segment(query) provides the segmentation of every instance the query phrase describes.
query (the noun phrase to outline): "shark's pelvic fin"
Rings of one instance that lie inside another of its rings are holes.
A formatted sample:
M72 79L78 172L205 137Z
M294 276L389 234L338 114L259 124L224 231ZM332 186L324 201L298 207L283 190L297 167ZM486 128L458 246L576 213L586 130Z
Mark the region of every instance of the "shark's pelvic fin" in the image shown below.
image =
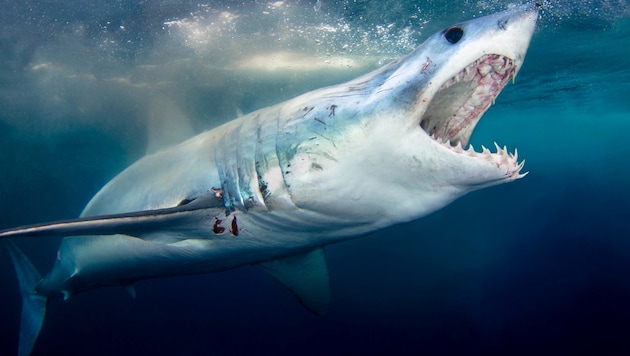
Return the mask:
M125 286L124 287L125 291L134 299L136 299L136 292L135 288L133 284L129 284Z
M30 354L33 348L44 321L46 310L47 297L37 293L35 289L36 284L41 280L41 276L34 266L15 244L9 241L8 250L15 269L19 285L20 293L22 297L22 307L18 354L21 356L26 356Z
M301 302L308 310L318 315L327 311L330 304L330 288L329 275L327 263L323 248L318 248L306 253L302 254L260 263L255 266L268 273L288 288Z

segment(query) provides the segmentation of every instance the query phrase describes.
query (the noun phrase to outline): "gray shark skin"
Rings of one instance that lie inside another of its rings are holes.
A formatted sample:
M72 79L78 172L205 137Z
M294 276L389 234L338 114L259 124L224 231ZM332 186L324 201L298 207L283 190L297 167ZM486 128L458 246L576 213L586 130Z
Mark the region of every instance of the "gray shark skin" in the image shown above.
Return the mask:
M494 154L485 148L478 152L467 143L477 122L522 65L538 17L537 6L529 4L455 25L433 35L408 56L349 82L313 91L277 105L248 114L172 147L141 159L107 183L86 206L79 219L23 227L0 232L0 238L64 236L52 269L44 278L12 242L8 248L17 271L23 302L19 354L30 354L44 319L47 297L60 294L67 298L76 293L106 286L128 286L140 279L220 271L254 264L287 286L309 310L322 314L330 304L328 273L323 247L396 224L417 219L435 211L470 191L523 178L517 156L498 146Z

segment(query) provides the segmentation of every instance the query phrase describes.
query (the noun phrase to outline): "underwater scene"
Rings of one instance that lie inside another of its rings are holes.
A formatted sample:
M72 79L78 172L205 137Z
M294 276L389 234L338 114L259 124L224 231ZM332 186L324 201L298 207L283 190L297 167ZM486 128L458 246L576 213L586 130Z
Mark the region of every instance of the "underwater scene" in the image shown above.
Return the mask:
M424 355L476 354L491 355L572 354L614 355L630 353L630 130L630 4L627 0L539 1L539 18L522 66L478 123L469 141L475 148L502 146L526 160L521 180L473 191L425 217L387 227L352 240L325 246L330 282L330 309L320 315L311 314L289 290L256 267L245 266L220 272L138 280L131 289L106 287L48 300L46 316L31 355L274 355L369 354ZM41 1L5 1L0 4L0 229L77 218L92 198L109 181L137 160L259 109L280 103L312 90L349 81L407 55L430 36L453 25L515 7L514 1L380 1L376 0L196 1L114 1L78 2L49 0ZM22 300L10 252L14 243L44 276L56 262L61 236L0 239L0 355L18 355ZM335 206L336 191L321 191L320 200ZM378 141L397 143L397 136ZM238 239L234 220L230 232Z

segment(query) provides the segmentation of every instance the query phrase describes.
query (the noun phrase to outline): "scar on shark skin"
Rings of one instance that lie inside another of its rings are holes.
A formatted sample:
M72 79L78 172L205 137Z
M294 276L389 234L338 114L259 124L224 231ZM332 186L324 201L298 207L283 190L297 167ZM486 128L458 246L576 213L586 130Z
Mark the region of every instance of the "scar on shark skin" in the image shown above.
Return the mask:
M238 236L239 232L239 228L238 228L236 215L234 215L234 216L231 223L231 227L230 231L235 237Z
M337 105L333 105L335 104L331 105L330 107L331 113L330 111L329 117L334 117L335 115L335 110L337 107Z
M221 234L225 232L225 227L220 226L220 225L222 222L222 220L221 220L216 217L215 216L215 221L213 227L213 232L216 234Z
M423 66L421 70L421 73L425 73L426 70L432 62L429 57L427 57L427 61L426 62Z
M215 188L213 187L211 188L214 193L216 198L222 198L223 196L223 190L220 188Z

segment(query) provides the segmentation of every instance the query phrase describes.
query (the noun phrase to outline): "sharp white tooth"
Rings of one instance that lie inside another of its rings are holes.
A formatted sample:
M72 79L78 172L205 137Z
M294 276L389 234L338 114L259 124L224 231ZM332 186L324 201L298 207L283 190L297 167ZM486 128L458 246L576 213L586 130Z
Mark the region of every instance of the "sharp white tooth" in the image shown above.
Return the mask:
M515 147L514 155L513 153L513 158L515 162L518 162L518 152L516 148Z
M522 178L526 176L529 172L520 173L525 163L524 159L517 167L516 173L516 178Z
M490 72L491 72L492 68L490 65L486 64L484 65L480 65L477 69L479 74L483 77L487 76Z
M507 146L504 145L502 149L503 156L504 154L507 158L508 155Z
M495 147L497 151L497 153L500 153L501 150L499 146L495 141L494 143Z
M486 154L490 154L490 152L486 147L482 145L481 147L482 149L482 153Z
M467 152L472 153L476 153L472 144L470 144L468 149Z
M515 79L517 71L517 67L515 66L514 66L514 70L512 72L512 84L516 83L515 82Z

